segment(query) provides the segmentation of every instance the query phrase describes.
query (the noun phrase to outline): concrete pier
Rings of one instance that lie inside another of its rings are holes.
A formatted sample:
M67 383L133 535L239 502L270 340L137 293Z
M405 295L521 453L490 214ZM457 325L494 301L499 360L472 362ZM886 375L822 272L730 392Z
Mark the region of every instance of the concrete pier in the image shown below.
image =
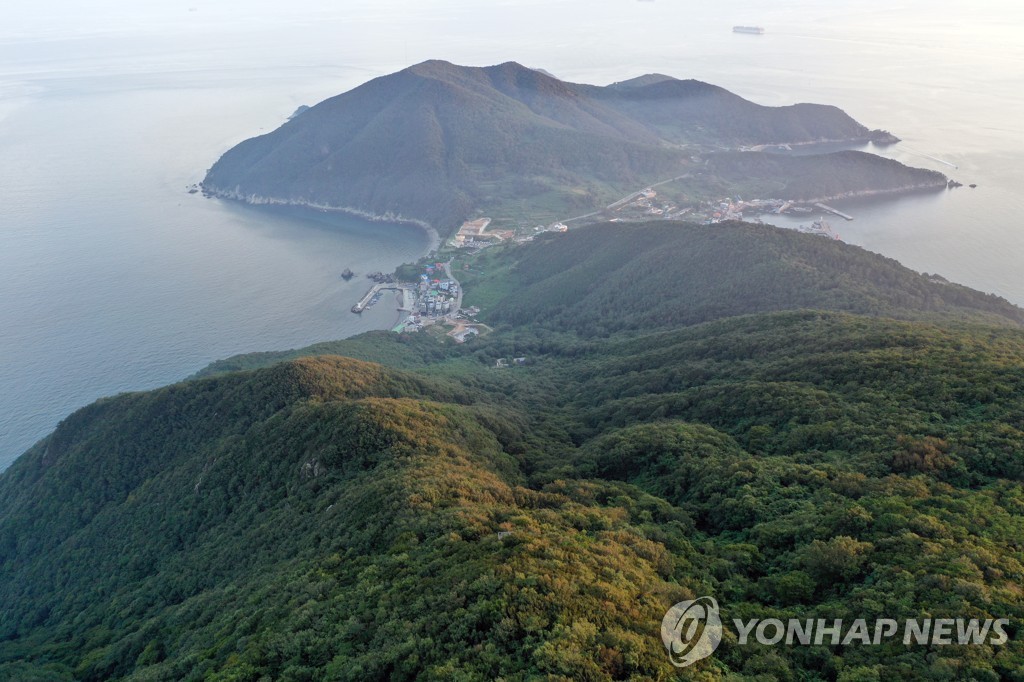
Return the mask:
M820 209L829 213L840 217L848 221L854 220L853 217L827 205L820 203L816 203L815 206Z
M360 313L364 311L375 295L384 290L391 290L400 291L403 295L403 304L398 310L407 310L411 308L411 302L414 298L413 290L409 287L394 283L379 283L372 286L370 289L350 310L354 313Z

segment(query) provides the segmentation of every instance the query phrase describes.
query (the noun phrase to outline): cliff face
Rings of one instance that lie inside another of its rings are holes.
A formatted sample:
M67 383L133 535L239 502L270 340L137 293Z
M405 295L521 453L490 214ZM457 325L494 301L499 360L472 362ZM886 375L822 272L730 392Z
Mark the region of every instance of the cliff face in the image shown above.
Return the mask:
M512 200L541 201L568 209L591 208L639 186L677 174L690 155L681 145L726 146L870 139L874 134L835 107L805 104L776 108L758 106L714 85L659 76L606 87L571 84L514 63L471 69L433 60L372 81L312 107L269 134L243 142L223 155L208 173L202 185L208 194L246 200L269 200L348 208L379 216L390 215L429 222L445 234L477 208L490 208Z

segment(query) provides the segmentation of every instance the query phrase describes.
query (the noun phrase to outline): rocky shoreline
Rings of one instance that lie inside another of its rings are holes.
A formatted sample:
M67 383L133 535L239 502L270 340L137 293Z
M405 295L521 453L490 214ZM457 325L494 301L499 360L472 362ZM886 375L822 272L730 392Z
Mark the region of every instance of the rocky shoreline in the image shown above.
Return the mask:
M285 199L254 194L245 194L238 190L225 190L200 183L199 187L205 197L232 200L256 206L286 206L306 208L322 211L348 214L371 222L410 225L420 228L427 234L430 240L429 252L435 251L441 243L440 235L432 225L423 220L396 215L389 212L382 214L376 214L357 208L324 204L298 199Z
M887 146L898 143L902 140L886 130L872 130L868 135L859 137L835 139L824 139L795 142L786 142L764 143L756 145L738 147L739 151L762 151L781 148L804 147L811 147L816 145L855 144L861 144L872 143L879 146Z
M929 191L947 189L946 179L944 177L930 182L907 185L892 188L873 190L864 190L852 191L838 194L799 200L799 203L824 203L830 201L853 199L904 194L908 194L921 191Z
M238 190L226 190L199 183L199 188L205 196L237 201L256 206L290 206L348 214L372 222L412 225L426 232L430 240L429 252L435 252L442 242L436 229L429 223L420 219L410 218L388 212L384 214L376 214L357 208L331 205L298 199L285 199L255 194L245 194ZM801 204L825 203L833 201L891 196L946 189L948 180L944 175L937 173L935 178L929 181L903 185L884 189L864 190L856 190L810 198L802 198L795 201Z

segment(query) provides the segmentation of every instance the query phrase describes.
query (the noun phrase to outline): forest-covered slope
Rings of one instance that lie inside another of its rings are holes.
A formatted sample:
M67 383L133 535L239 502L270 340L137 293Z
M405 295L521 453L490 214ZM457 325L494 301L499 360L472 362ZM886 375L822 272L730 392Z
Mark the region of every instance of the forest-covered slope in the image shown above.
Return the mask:
M598 304L614 290L638 303L659 293L655 269L635 280L585 263L618 250L621 261L641 263L646 251L632 230L569 233L562 240L593 240L590 254L549 242L492 258L477 281L495 299L496 332L458 347L424 335L372 334L292 353L239 358L220 366L265 365L103 400L74 414L0 476L0 680L668 680L1020 679L1024 517L1024 342L1017 308L964 288L929 281L874 255L812 236L725 225L715 241L689 226L675 226L679 237L658 242L681 263L709 262L694 307L682 295L661 304L681 317L667 322L643 307L595 335L587 326L614 316ZM714 656L682 670L670 666L658 632L667 607L698 595L714 595L727 622L734 618L1009 618L1009 643L941 646L741 646L731 630ZM552 290L589 280L598 298L572 302L538 297L532 318L515 299L538 294L551 271L532 261L546 253L569 275L545 285ZM729 232L743 229L754 252L732 272L714 263L738 249ZM759 284L743 306L713 310L744 282ZM848 296L802 292L841 272ZM526 357L526 365L497 370L496 358ZM784 263L769 279L756 274L770 259Z
M544 235L523 247L492 251L475 260L462 278L468 287L467 306L485 298L484 316L489 322L514 326L533 325L591 335L679 326L748 313L809 308L909 318L947 315L957 319L1022 325L1024 311L1003 299L948 282L940 277L919 275L891 259L842 242L770 226L735 223L700 225L684 223L608 223L559 235Z
M757 105L712 84L666 78L600 87L568 83L512 62L486 68L462 67L435 59L377 79L309 108L271 133L247 140L226 152L209 171L202 185L208 194L260 203L278 202L349 208L375 215L426 221L446 235L477 210L499 211L507 204L528 200L542 210L595 210L649 183L690 173L694 151L773 143L807 143L826 140L859 141L888 138L887 134L869 130L835 107L807 104L776 108ZM873 173L868 160L858 166L842 163L841 157L795 157L784 162L755 164L746 178L771 186L782 169L799 180L817 176L824 165L832 182L818 189L886 191L936 179L924 171L890 163L887 173ZM743 186L727 173L720 180L727 192Z

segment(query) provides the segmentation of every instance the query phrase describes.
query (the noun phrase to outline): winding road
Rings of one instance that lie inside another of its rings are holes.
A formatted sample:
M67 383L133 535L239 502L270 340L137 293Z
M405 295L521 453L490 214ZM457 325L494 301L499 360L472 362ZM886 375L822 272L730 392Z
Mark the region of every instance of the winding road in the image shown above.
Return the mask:
M445 316L447 320L454 323L456 315L462 306L463 292L463 288L460 282L453 277L451 270L452 258L449 261L443 264L447 279L455 282L458 288L458 291L455 302L449 314Z

